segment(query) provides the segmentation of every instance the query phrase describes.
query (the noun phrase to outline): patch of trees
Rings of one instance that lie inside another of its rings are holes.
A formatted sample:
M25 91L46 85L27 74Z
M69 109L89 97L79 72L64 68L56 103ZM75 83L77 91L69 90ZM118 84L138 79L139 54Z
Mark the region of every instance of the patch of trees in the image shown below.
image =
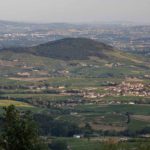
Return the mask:
M39 114L34 116L34 119L38 124L40 128L40 131L42 135L48 135L60 137L62 136L65 137L71 137L75 134L77 134L81 133L81 129L75 124L67 121L63 121L55 120L51 117L47 115L46 115Z
M38 129L36 124L33 120L32 116L27 112L28 113L22 113L18 111L15 107L16 106L10 105L12 106L6 107L4 109L4 113L2 118L3 122L0 137L0 149L5 150L44 150L48 150L48 147L39 136Z

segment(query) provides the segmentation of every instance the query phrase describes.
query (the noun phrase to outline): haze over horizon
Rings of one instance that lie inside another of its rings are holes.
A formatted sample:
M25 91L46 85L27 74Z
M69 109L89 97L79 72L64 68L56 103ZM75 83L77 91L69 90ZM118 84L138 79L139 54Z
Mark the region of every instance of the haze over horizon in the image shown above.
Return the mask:
M0 0L1 5L0 6L0 20L4 20L29 22L46 23L55 22L68 22L73 23L78 22L76 23L83 22L81 23L92 22L104 22L125 21L130 21L138 23L150 23L150 10L149 8L150 4L150 0L110 0L74 0L43 0L45 1L37 0L4 0L6 1Z

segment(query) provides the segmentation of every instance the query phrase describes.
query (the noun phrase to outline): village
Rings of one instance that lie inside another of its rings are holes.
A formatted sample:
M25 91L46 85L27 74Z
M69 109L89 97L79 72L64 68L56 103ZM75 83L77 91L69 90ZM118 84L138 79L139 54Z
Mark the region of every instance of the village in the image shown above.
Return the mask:
M66 107L71 108L79 104L129 104L131 105L145 103L149 104L150 102L148 100L150 96L150 84L145 84L140 81L130 81L126 80L118 84L116 84L112 82L107 85L98 87L90 87L78 89L74 88L69 89L64 85L51 86L47 84L48 85L31 85L22 87L24 90L23 94L27 93L25 92L30 92L30 96L26 99L30 99L30 101L33 105L38 106L50 108L52 107L61 108ZM48 96L47 100L44 100L44 97L40 98L40 97L35 97L35 95L39 95L43 94ZM127 101L127 100L122 101L124 100L119 99L119 97L133 97ZM4 89L4 87L0 87L1 94ZM136 100L139 98L136 98L140 96L141 100ZM143 100L142 99L144 99L147 98L147 101ZM58 98L59 96L59 100L55 100ZM110 100L108 98L112 97ZM13 98L12 96L11 99ZM42 101L40 100L43 99Z

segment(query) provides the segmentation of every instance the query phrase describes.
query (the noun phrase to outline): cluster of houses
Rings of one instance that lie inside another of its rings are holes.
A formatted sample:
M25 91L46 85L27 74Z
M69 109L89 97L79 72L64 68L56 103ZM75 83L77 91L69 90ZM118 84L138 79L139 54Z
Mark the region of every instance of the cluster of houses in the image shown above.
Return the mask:
M59 85L61 86L44 84L42 85L35 85L37 84L31 85L25 85L22 87L18 87L20 88L27 89L32 93L43 93L56 94L63 97L64 96L70 96L68 97L60 102L61 101L57 102L54 100L49 101L42 101L37 99L37 101L34 101L34 105L40 105L44 107L59 107L57 108L66 107L73 107L81 103L86 103L90 104L94 103L107 103L111 104L116 103L120 104L121 102L120 103L119 99L117 103L115 100L110 102L109 100L106 102L106 98L112 96L134 96L149 97L150 95L150 84L148 83L144 83L140 81L126 81L126 80L119 84L113 83L113 82L103 86L101 86L102 91L100 92L98 92L99 88L97 87L89 87L82 89L67 89L65 85ZM28 76L28 73L24 73L26 72L22 73L19 73L19 75L24 75ZM135 102L129 102L129 104L135 104ZM2 86L0 89L2 90L3 88Z
M121 85L116 86L112 86L105 88L105 90L110 92L114 94L115 95L120 96L118 95L129 96L150 96L150 85L146 84L148 85L146 85L140 82L125 82L125 81L120 84Z
M103 94L97 93L93 91L94 92L90 91L87 91L83 92L83 97L86 98L94 99L97 98L101 98L109 95L110 94L105 94L107 93Z

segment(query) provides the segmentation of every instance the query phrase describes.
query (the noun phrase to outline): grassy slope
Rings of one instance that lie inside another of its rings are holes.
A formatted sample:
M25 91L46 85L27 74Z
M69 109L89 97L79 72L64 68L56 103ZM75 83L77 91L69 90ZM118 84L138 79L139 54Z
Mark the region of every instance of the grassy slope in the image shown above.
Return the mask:
M15 105L17 107L29 107L27 108L32 107L33 107L33 106L27 103L21 102L10 100L0 100L0 107L6 107L10 105Z
M114 78L115 76L121 78L121 76L133 75L137 76L143 74L148 74L150 73L149 68L145 67L146 63L144 61L141 63L137 63L135 60L134 62L130 60L126 59L125 60L119 59L114 60L110 58L109 60L102 60L98 58L86 60L76 60L66 61L48 58L31 55L25 54L6 53L2 52L0 56L0 59L6 60L10 60L11 61L16 59L19 60L17 64L13 66L0 66L1 71L0 74L1 76L6 75L14 75L18 73L16 72L27 72L31 73L32 76L37 76L37 77L41 76L39 72L39 74L35 72L30 69L23 68L24 65L37 69L41 70L42 72L45 71L49 74L53 74L58 71L64 70L68 70L70 72L68 76L88 77L112 77ZM116 67L114 66L110 67L106 65L109 64L107 65L111 64L114 65L115 63L119 63L123 65ZM77 65L72 66L71 63L75 63ZM87 66L82 66L82 64L84 64ZM6 56L4 55L8 55L8 59Z

